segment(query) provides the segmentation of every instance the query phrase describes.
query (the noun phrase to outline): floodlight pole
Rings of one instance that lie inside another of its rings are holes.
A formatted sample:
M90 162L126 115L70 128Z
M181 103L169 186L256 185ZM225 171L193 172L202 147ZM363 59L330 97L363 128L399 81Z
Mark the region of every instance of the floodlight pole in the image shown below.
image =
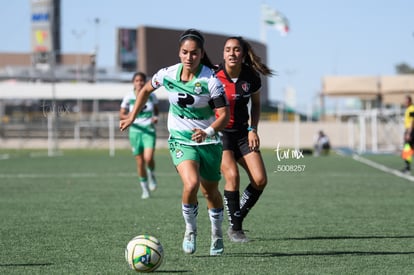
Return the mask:
M81 63L81 58L82 42L82 38L85 34L86 33L84 30L80 31L72 30L72 33L77 41L78 45L78 48L76 56L76 81L79 82L81 78L81 67L82 67Z
M97 81L97 69L99 46L99 29L100 23L101 21L99 17L97 17L94 19L95 31L95 42L94 49L91 55L91 74L92 72L91 78L91 82L94 83Z

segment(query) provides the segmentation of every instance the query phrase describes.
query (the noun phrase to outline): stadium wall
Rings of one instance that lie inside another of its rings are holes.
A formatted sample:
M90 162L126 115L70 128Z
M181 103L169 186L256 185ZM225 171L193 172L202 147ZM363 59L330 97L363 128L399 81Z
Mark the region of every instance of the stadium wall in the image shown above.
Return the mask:
M357 127L351 127L349 123L341 122L285 122L261 121L259 125L259 131L261 142L261 147L269 149L286 148L313 149L316 134L319 130L323 130L330 138L332 146L337 148L341 147L352 148L358 148L358 142L360 133ZM59 139L59 147L63 149L66 148L108 148L109 144L108 137L104 134L109 132L106 126L101 128L102 135L98 138L84 137L81 132L81 138L77 139L73 138L74 129L67 129L72 138L65 138ZM0 136L0 149L12 148L16 149L35 148L48 148L48 138L37 138L36 136L26 137L26 136L10 138L5 138ZM392 144L388 151L397 151L401 145L399 132L394 135L380 136L377 144ZM119 132L117 125L117 118L116 116L114 125L116 136L114 143L116 148L121 149L125 149L129 148L129 143L126 132ZM157 147L162 148L167 147L166 118L159 126L160 138L157 143ZM374 146L370 141L370 136L367 134L365 147L368 151ZM90 127L85 127L80 131L91 131Z

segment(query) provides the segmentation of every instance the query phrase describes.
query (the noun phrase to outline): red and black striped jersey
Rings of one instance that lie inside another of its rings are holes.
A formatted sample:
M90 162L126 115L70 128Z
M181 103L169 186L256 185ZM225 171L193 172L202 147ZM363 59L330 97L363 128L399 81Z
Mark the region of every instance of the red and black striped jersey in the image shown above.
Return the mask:
M259 91L261 87L261 80L259 75L251 68L243 64L241 72L237 80L233 81L227 73L223 65L220 65L216 73L217 77L223 84L226 95L229 102L230 112L230 119L228 125L226 126L226 130L240 130L247 129L249 117L248 109L248 105L251 95Z

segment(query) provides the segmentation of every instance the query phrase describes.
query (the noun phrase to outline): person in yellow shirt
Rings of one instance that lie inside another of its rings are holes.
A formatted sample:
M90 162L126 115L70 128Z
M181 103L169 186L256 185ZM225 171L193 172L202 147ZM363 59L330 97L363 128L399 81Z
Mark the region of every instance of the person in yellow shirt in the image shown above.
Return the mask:
M405 167L402 170L403 173L405 173L409 174L411 170L411 164L414 145L414 105L413 105L411 96L406 95L405 99L405 103L406 107L404 118L404 129L405 127L404 136L404 146L403 150L402 157L405 163Z

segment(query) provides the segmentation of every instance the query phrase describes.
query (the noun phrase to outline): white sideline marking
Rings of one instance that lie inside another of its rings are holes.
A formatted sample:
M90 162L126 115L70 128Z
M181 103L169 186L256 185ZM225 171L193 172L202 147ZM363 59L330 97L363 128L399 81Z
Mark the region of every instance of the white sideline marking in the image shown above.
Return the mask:
M367 159L355 154L351 157L355 160L360 162L377 169L382 171L408 180L414 182L414 176L405 174L395 169L390 168L383 165Z

